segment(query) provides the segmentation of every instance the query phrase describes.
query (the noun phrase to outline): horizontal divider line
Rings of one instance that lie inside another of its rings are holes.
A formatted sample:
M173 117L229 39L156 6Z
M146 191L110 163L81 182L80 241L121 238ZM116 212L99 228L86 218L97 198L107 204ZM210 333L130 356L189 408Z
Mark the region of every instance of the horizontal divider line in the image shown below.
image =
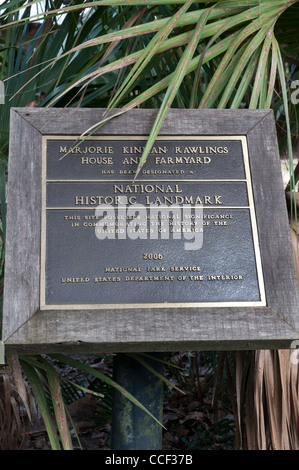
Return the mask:
M135 308L194 308L223 307L259 307L257 306L265 307L266 305L265 301L261 300L252 301L248 300L243 301L217 301L189 302L163 303L159 302L155 303L154 302L144 303L134 303L98 304L74 304L45 304L41 305L41 310L79 310L86 309L94 310L117 309L123 310Z
M152 180L144 179L140 179L135 183L133 183L132 179L116 180L109 180L95 179L85 180L87 179L79 180L80 179L69 180L47 179L46 182L53 183L91 183L95 182L104 183L120 183L126 182L131 183L136 185L140 182L146 182L149 184L153 183L174 182L180 183L191 182L246 182L246 179L189 179L185 180L177 179Z
M177 141L183 140L210 141L214 141L229 140L227 141L243 140L245 136L244 134L232 135L223 134L198 136L198 134L192 134L178 135L169 133L171 134L166 134L157 136L155 140L172 140ZM86 142L96 141L97 140L120 140L129 141L134 140L138 141L143 140L147 141L149 137L148 135L140 134L135 134L125 134L121 135L117 134L112 134L94 135L86 139ZM46 135L44 136L46 140L72 140L79 139L80 135L76 134L71 136L71 134L67 135L66 134L62 135L56 134L58 135Z
M98 206L93 206L95 207L46 207L46 210L96 210ZM250 206L220 206L222 207L216 206L203 206L203 209L250 209ZM150 210L152 206L144 207L138 207L138 203L133 205L127 206L122 206L121 209L133 208L136 206L138 210L144 209L146 210ZM201 205L197 205L199 206L191 206L190 207L191 209L201 207ZM110 206L114 209L118 209L120 207L118 206ZM183 209L184 204L178 207ZM190 205L185 204L185 206L187 205L189 208L189 206ZM170 208L173 206L166 206ZM177 209L177 205L175 205L176 207ZM162 208L165 209L165 207ZM155 209L157 208L156 206Z

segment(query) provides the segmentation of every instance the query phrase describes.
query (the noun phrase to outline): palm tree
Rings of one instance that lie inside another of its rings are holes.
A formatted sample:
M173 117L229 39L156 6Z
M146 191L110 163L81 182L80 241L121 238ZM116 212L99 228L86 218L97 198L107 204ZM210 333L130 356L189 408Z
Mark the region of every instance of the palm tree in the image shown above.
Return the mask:
M293 85L299 77L299 51L298 34L299 0L223 0L219 1L187 0L149 0L146 4L141 0L101 0L90 2L45 1L5 0L0 7L0 80L5 82L6 102L1 106L0 125L0 167L2 223L2 240L5 236L5 198L4 185L8 151L9 108L13 106L102 107L107 109L106 115L97 127L135 107L157 108L159 111L143 153L139 168L143 165L170 107L179 108L226 108L239 109L272 108L276 118L281 154L288 153L290 175L286 190L293 236L298 235L296 193L299 174L293 159L293 144L298 137L297 106L290 98ZM224 353L219 356L219 374L226 360L233 398L236 400L237 446L244 448L299 448L298 424L298 376L296 367L290 366L289 353L282 351L256 351L245 353ZM28 374L35 374L36 368L47 370L49 381L53 372L44 362L28 362L22 360ZM280 391L273 401L273 387ZM4 250L2 246L2 267L4 262Z

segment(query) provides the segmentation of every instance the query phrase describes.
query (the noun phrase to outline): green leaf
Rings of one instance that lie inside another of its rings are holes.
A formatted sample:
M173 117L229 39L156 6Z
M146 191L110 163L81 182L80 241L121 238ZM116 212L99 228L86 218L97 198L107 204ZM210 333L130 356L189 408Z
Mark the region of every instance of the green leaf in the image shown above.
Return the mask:
M41 380L41 378L38 374L35 368L29 363L28 359L20 358L20 363L29 381L35 398L38 406L40 410L45 425L52 449L53 450L61 450L56 428L52 419L51 413Z
M6 199L5 182L6 166L6 162L4 161L0 161L0 196L1 214L2 228L4 240L5 242L6 226Z
M73 448L72 442L67 421L65 406L62 395L59 376L54 368L47 362L44 359L43 361L46 368L46 374L48 381L53 406L57 424L62 444L64 450L72 450Z
M253 77L257 67L259 52L260 54L260 49L257 49L253 55L248 65L244 70L242 75L240 81L238 88L235 92L231 106L231 109L239 109L246 93L250 88Z
M167 379L163 375L158 372L152 367L144 360L141 358L139 354L129 354L127 355L133 358L141 364L152 373L155 375L167 385L171 387L176 389L178 391L183 394L187 394L184 392L180 389L174 384Z
M272 55L271 68L269 80L268 91L264 107L267 109L271 107L275 85L277 74L278 60L277 47L273 47L273 38L272 40L272 51L271 49Z
M291 128L289 116L288 103L288 92L286 84L285 77L284 65L276 38L274 36L273 41L273 47L278 59L278 69L282 92L287 132L287 141L289 158L290 174L290 183L291 205L291 221L293 218L296 222L298 220L297 213L296 195L294 171L292 140Z
M134 180L135 181L153 145L165 118L180 86L183 79L187 72L191 60L200 39L201 32L207 21L211 10L206 10L203 14L196 26L195 30L187 47L182 55L173 78L170 83L166 93L154 124L137 168Z
M139 106L157 94L162 92L166 88L168 87L175 74L175 71L142 93L132 100L125 106L84 131L79 137L76 142L82 142L85 140L113 118ZM203 64L204 64L226 51L230 45L232 40L236 37L237 33L233 33L229 38L226 38L211 48L206 54L203 60ZM200 56L193 58L188 67L187 74L197 69L200 60Z
M152 39L144 50L133 68L124 81L122 85L111 102L107 109L108 110L116 106L123 96L130 88L134 82L139 76L161 45L169 35L173 29L176 25L181 16L186 12L192 4L194 0L188 0L182 8L172 17L169 20Z
M271 38L273 31L270 30L267 34L266 38L264 42L256 74L255 79L254 85L249 106L250 109L257 109L258 102L262 89L262 83L267 67L267 62L270 49L272 42L272 38Z
M150 416L159 424L164 428L164 426L130 393L110 378L89 366L81 362L66 356L61 355L57 354L52 354L51 356L61 362L69 365L85 372L99 379L108 385L112 386L121 393L128 399Z

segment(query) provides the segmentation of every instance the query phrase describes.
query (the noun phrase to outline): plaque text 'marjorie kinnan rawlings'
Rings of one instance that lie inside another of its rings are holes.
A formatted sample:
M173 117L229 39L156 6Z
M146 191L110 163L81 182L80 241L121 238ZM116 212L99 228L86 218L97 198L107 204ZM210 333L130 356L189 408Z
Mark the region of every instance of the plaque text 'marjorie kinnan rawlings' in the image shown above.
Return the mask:
M246 137L173 137L163 136L157 139L146 162L135 181L135 174L147 137L125 136L106 136L96 137L74 144L75 137L45 136L43 140L43 195L41 260L41 305L43 309L94 308L156 307L247 306L265 305L265 296L248 156Z

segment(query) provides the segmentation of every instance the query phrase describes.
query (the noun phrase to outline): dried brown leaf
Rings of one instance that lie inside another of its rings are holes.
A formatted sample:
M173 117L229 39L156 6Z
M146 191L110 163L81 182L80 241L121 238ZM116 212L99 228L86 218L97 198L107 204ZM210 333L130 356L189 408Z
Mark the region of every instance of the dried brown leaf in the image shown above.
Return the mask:
M186 423L185 422L190 420L197 421L202 421L203 417L204 419L204 414L203 412L196 411L189 413L188 413L184 418L179 420L180 424Z
M265 424L265 419L263 405L264 396L263 395L263 388L264 366L264 350L260 351L256 351L255 377L255 390L254 395L256 416L257 434L258 448L261 450L266 450L267 446L267 442Z
M122 29L124 30L132 26L136 23L137 24L139 24L144 15L147 10L147 6L142 6L139 10L135 12L132 16L125 24ZM121 39L118 40L111 43L107 49L105 53L99 63L99 67L112 52L117 46L121 41Z
M267 350L265 352L265 367L264 371L266 396L267 402L267 408L269 416L269 429L271 437L272 445L273 450L284 450L283 441L283 435L284 429L282 423L281 389L280 377L279 362L275 360L275 352Z
M18 356L16 355L12 355L8 357L11 365L12 371L12 372L15 384L19 395L24 405L30 421L32 420L31 411L31 407L30 400L28 392L28 388L23 378L22 371L19 361Z

